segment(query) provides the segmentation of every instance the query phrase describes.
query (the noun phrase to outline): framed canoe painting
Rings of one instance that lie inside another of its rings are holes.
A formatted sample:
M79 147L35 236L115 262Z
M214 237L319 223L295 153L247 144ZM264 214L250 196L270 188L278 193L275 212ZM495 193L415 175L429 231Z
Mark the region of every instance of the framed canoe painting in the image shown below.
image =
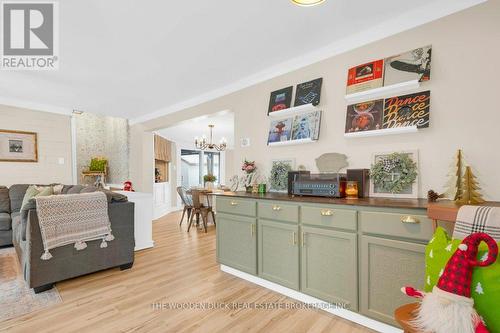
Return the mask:
M0 130L0 162L38 162L37 137L37 133L20 131L6 130Z

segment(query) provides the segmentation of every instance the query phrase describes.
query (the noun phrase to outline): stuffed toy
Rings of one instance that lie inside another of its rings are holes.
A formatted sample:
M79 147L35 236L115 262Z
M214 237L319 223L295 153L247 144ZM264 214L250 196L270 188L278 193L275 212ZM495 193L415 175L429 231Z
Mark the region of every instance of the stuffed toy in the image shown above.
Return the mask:
M123 190L126 191L134 191L133 187L132 186L132 182L130 181L125 181L124 184Z
M473 268L489 266L496 261L498 254L498 247L496 241L486 233L474 233L464 239L446 265L437 284L429 294L410 287L402 287L402 292L411 297L420 298L420 304L416 319L411 322L416 330L424 332L441 333L489 333L482 319L474 308L474 302L471 296L471 285ZM488 256L483 260L477 261L478 247L483 240L488 246Z

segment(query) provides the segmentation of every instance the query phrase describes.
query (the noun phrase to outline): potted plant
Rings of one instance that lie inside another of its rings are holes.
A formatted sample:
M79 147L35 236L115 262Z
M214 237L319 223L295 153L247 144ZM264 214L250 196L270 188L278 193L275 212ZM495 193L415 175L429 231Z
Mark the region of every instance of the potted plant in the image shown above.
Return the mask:
M214 186L214 182L217 180L216 176L215 176L211 174L206 174L208 175L204 175L203 180L204 180L205 188L209 190L212 190Z

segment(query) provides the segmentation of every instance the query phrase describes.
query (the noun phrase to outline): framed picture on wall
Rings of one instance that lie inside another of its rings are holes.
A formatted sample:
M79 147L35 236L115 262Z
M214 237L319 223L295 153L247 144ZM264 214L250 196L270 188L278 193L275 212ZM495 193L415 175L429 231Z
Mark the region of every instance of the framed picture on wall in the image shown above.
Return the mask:
M378 88L383 86L384 60L377 60L350 68L348 72L347 86L346 93L350 94Z
M293 119L291 138L293 140L309 139L314 140L318 140L320 131L321 119L321 115L322 111L315 111L295 116Z
M419 190L419 157L418 150L409 150L405 151L378 153L373 153L373 162L370 173L370 195L374 197L401 198L418 198Z
M384 104L384 100L380 99L380 100L371 101L354 104L347 107L346 124L345 133L357 132L362 131L378 130L382 128L382 124Z
M268 135L268 144L278 142L289 141L291 138L292 122L292 118L285 119L277 120L271 122Z
M413 126L417 126L417 128L427 128L430 124L430 90L417 93L393 97L385 99L384 106L383 129Z
M269 179L269 190L272 192L281 192L286 193L288 189L288 172L295 169L295 161L294 157L289 159L276 159L272 160L271 169Z
M0 162L38 162L37 139L37 133L20 131L6 130L0 130Z
M432 46L428 46L422 47L385 59L385 74L384 85L386 86L413 80L417 80L421 82L430 80L431 68L431 60Z
M323 81L322 77L317 79L303 83L297 85L296 91L295 98L294 106L297 106L309 104L318 105L320 102L322 82Z
M293 87L294 86L292 86L275 91L271 93L268 111L268 114L285 109L290 108L292 99Z

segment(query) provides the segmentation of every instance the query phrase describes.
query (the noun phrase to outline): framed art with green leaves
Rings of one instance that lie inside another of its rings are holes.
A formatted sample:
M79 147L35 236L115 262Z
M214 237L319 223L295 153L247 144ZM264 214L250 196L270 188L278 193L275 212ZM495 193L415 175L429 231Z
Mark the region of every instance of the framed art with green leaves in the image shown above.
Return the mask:
M373 155L373 162L370 173L370 191L372 196L377 197L406 198L418 198L419 190L418 150L412 150L406 151L387 153L377 153Z

